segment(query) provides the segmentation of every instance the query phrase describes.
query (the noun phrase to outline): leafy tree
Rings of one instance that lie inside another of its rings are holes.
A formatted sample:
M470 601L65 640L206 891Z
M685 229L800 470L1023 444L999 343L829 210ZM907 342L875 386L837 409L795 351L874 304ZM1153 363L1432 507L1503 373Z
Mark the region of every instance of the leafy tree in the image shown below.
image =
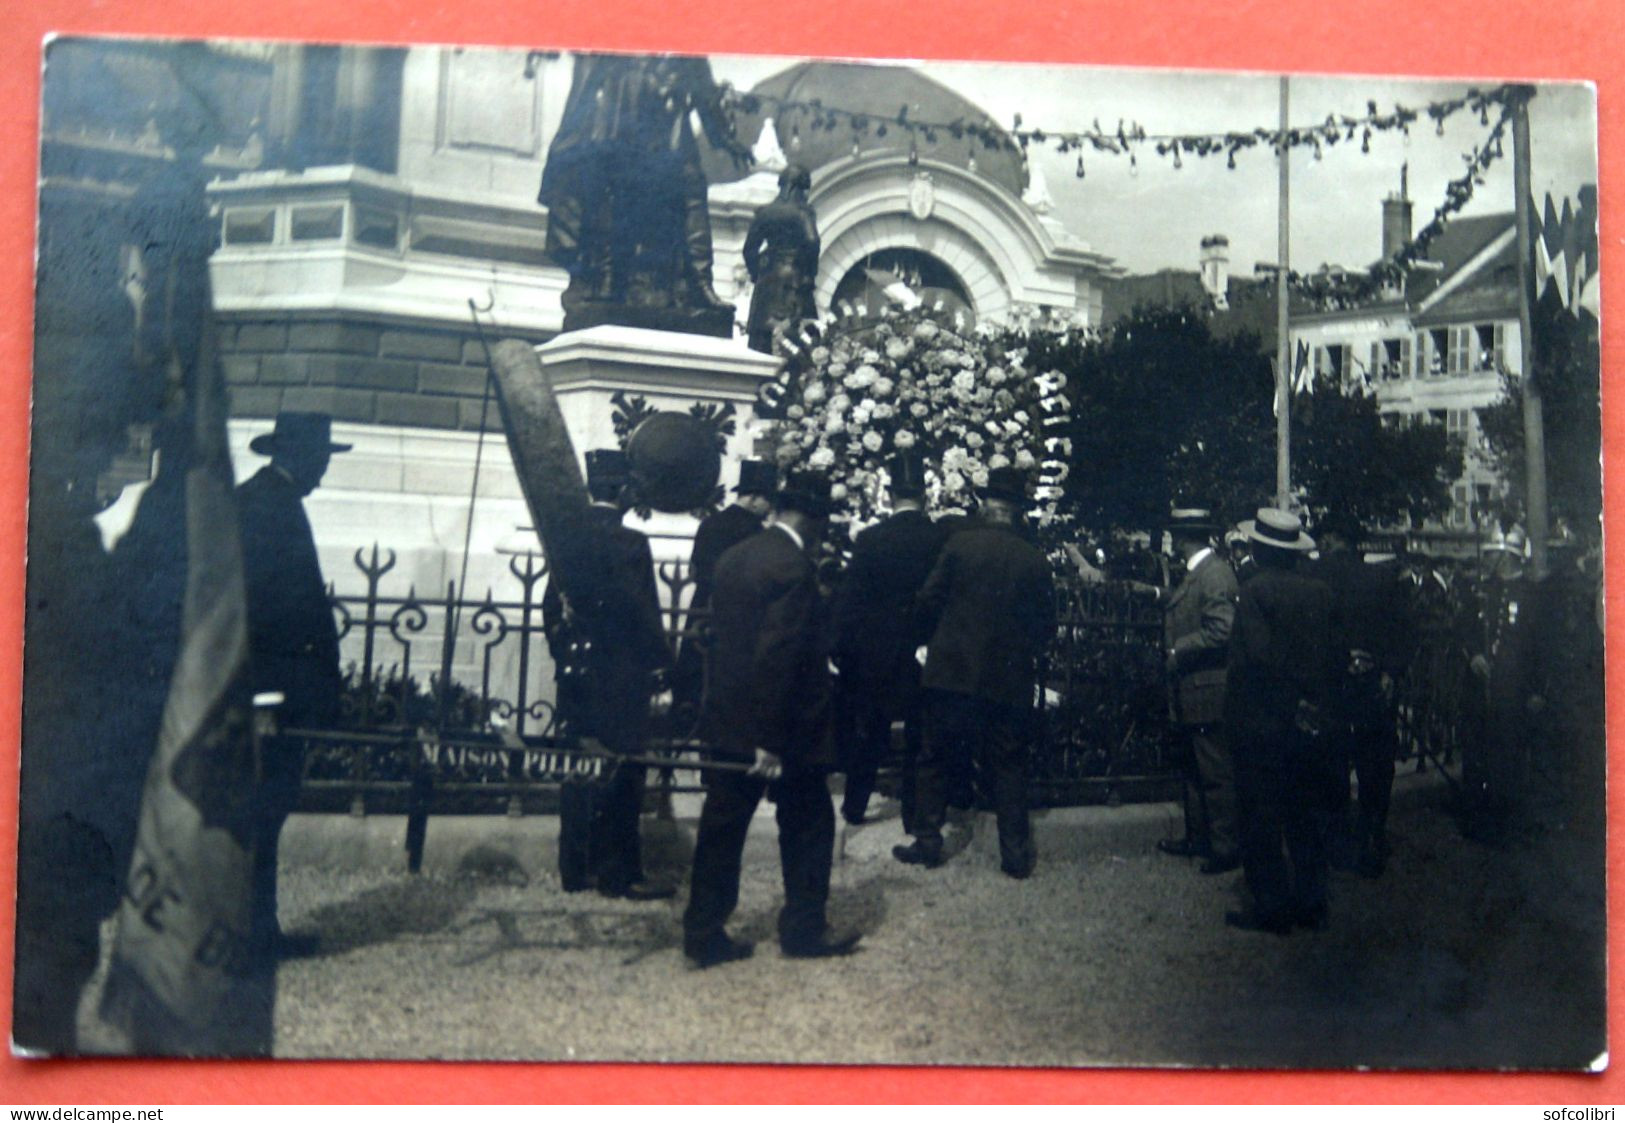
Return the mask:
M1536 350L1535 375L1541 387L1550 509L1553 520L1561 518L1588 539L1599 532L1602 505L1601 474L1600 352L1596 319L1585 312L1578 319L1548 299L1533 309ZM1526 477L1521 384L1509 374L1503 378L1503 397L1479 414L1486 445L1485 460L1508 484L1497 513L1505 524L1523 520Z
M1189 307L1141 306L1099 336L1032 331L1009 342L1026 348L1029 366L1064 372L1071 404L1072 461L1063 507L1078 526L1099 542L1127 532L1159 528L1173 500L1215 503L1226 520L1240 520L1271 500L1276 473L1273 365L1254 334L1215 337L1205 312ZM1303 505L1314 515L1333 508L1349 510L1372 525L1424 518L1447 509L1450 485L1461 473L1461 451L1439 424L1384 426L1374 397L1344 394L1332 386L1321 386L1303 403L1293 431L1293 480Z

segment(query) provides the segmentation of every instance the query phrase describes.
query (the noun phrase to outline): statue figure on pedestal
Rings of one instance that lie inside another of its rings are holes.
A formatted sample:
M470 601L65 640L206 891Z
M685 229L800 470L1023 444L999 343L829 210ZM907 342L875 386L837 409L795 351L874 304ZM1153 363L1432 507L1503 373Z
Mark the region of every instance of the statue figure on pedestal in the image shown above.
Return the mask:
M779 174L779 198L760 209L753 219L743 247L744 260L754 285L747 325L748 346L759 352L773 353L775 336L816 315L814 287L821 244L815 214L807 200L811 177L806 167L791 163Z
M539 200L550 209L546 251L553 262L570 272L570 283L563 297L566 331L603 322L725 336L732 334L732 307L718 298L712 287L712 252L707 185L690 116L697 114L707 138L745 167L752 161L748 148L739 143L721 107L722 92L704 58L580 54L576 59L571 89L544 170Z

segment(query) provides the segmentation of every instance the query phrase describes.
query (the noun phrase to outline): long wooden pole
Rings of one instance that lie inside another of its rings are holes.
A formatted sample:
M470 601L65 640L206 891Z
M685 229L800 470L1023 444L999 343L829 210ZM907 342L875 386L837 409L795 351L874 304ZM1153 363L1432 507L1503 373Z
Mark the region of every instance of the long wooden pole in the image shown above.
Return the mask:
M1539 382L1535 375L1536 360L1531 309L1533 293L1531 161L1527 98L1518 98L1513 113L1515 211L1518 257L1520 348L1525 455L1526 509L1527 532L1531 548L1531 569L1537 580L1546 574L1549 521L1543 413Z
M1276 368L1277 442L1276 505L1284 510L1289 508L1291 497L1290 449L1291 368L1292 349L1289 334L1289 315L1288 277L1290 268L1289 147L1287 142L1289 103L1289 79L1283 75L1280 80L1280 136L1278 150L1279 172L1278 225L1277 320L1278 351Z

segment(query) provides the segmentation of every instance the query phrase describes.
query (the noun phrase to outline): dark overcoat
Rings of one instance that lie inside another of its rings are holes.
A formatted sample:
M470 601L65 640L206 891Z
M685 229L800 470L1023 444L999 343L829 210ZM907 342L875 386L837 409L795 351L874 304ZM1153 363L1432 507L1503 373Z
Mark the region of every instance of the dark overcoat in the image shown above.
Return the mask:
M1281 754L1293 744L1302 702L1324 716L1328 711L1336 661L1336 643L1331 631L1331 594L1325 583L1297 571L1260 567L1252 579L1241 585L1231 637L1224 710L1227 737L1239 763L1246 754Z
M778 755L787 768L822 767L834 763L829 726L830 692L826 616L821 605L814 564L786 531L771 527L727 550L717 565L712 602L715 634L707 706L707 724L721 753L748 759L757 747Z
M550 580L542 601L544 629L558 669L560 717L578 733L593 735L618 752L639 752L646 730L654 672L671 663L662 623L651 552L646 535L621 524L621 513L612 507L594 506L591 510L592 532L600 537L598 554L606 577L591 603L572 602L567 616L557 580Z
M836 654L844 679L873 698L894 718L905 712L919 689L920 671L913 651L930 637L916 630L915 600L927 580L950 533L920 510L901 511L862 531L855 540L851 560L844 575L836 610Z
M280 691L286 696L279 717L285 726L324 727L337 721L341 683L337 630L301 492L289 476L273 465L267 465L238 488L252 680L255 692Z
M1223 716L1226 667L1239 585L1229 563L1211 550L1185 576L1166 601L1164 613L1165 646L1174 653L1175 666L1169 682L1171 717L1177 723L1196 725L1220 722Z
M1379 670L1397 678L1409 665L1415 644L1406 590L1396 566L1368 563L1350 550L1323 555L1309 571L1331 589L1333 614L1332 624L1338 646L1346 653L1358 651L1366 654Z
M1038 662L1054 633L1055 615L1051 570L1043 554L1008 526L972 523L946 542L916 602L917 624L931 636L921 684L927 689L944 690L1019 708L1034 706Z

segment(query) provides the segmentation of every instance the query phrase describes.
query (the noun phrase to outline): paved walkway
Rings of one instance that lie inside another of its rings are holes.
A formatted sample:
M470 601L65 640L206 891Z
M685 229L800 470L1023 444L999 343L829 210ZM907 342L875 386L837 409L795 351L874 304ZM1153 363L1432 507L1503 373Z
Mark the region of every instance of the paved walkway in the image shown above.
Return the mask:
M904 837L894 816L842 834L833 883L832 918L866 932L860 955L814 963L782 959L772 939L779 889L773 820L763 815L752 828L735 934L758 941L754 959L700 973L680 956L680 901L640 905L559 891L548 818L433 821L427 872L414 878L399 870L399 819L307 821L284 848L284 924L321 935L322 953L284 966L278 982L276 1053L291 1057L598 1059L1075 1065L1585 1067L1602 1051L1604 910L1601 821L1555 823L1500 852L1464 841L1442 809L1442 789L1432 775L1402 777L1394 815L1394 860L1380 881L1337 874L1330 931L1283 938L1226 929L1221 915L1239 901L1240 874L1208 878L1152 844L1179 827L1172 805L1057 810L1034 817L1040 866L1026 883L1000 876L991 817L958 828L963 850L939 871L900 866L888 853ZM676 878L694 833L691 802L671 821L647 820L651 863Z

